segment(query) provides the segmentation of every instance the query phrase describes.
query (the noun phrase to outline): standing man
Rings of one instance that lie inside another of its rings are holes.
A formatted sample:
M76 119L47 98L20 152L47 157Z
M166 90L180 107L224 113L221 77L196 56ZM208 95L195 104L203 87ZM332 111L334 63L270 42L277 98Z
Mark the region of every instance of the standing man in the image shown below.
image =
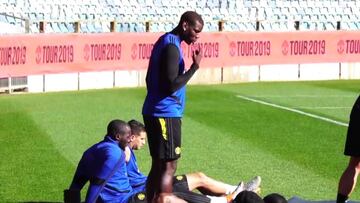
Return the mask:
M180 42L184 41L189 45L193 44L199 37L199 33L202 31L204 23L202 17L197 13L193 11L188 11L182 14L179 24L172 31L161 36L156 42L152 51L146 78L147 92L142 111L144 121L148 135L150 153L152 157L152 165L149 173L146 187L146 191L149 202L160 202L158 198L160 194L165 193L171 194L173 190L172 186L172 182L177 166L177 159L180 158L181 150L181 120L185 105L185 87L187 83L199 67L202 56L202 51L198 50L192 53L192 63L189 69L185 72L185 66Z
M348 165L341 177L339 183L337 199L337 203L344 203L352 192L354 190L360 170L360 95L354 104L350 115L350 119L348 128L346 141L344 154L351 157Z

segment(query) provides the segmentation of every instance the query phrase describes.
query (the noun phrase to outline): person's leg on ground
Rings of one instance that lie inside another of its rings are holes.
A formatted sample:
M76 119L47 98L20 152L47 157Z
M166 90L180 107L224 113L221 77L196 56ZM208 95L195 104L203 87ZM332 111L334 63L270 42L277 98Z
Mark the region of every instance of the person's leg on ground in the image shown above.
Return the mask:
M204 173L200 172L196 172L198 173L186 174L188 185L189 190L191 190L198 189L201 193L214 196L227 195L234 193L238 187L238 185L234 186L214 179L207 176ZM253 179L248 182L244 184L244 188L242 189L255 192L259 192L260 189L261 179L259 176L255 176Z
M190 191L197 189L202 193L204 194L216 196L229 194L235 190L237 186L230 185L216 180L209 177L204 174L205 173L199 172L195 172L197 173L186 174L188 185Z

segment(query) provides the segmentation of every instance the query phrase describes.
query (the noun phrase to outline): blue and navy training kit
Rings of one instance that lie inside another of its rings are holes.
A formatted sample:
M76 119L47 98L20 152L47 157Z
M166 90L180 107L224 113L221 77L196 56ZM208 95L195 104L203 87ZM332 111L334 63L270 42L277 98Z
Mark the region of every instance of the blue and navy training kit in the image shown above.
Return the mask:
M98 201L109 202L116 202L123 203L128 202L129 198L136 193L131 187L128 179L125 158L125 154L119 146L119 143L108 136L105 136L104 140L94 145L85 151L79 163L71 185L69 189L81 190L88 180L90 183L86 197L86 202L95 202L98 195ZM107 181L104 187L101 187L106 179Z
M142 111L143 115L158 117L182 117L185 105L185 100L186 84L198 68L198 65L192 64L189 70L185 72L185 67L181 45L181 41L180 37L171 33L166 33L158 39L153 48L146 77L147 94L144 103Z

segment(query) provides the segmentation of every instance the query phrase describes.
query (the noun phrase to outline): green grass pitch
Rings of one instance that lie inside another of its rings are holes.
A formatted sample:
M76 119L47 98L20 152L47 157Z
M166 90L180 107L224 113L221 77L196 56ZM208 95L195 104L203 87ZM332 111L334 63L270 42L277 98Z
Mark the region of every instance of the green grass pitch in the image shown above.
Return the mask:
M185 114L183 121L183 138L182 157L179 161L177 173L202 171L210 176L235 185L241 180L248 180L257 174L263 178L262 189L262 196L276 191L289 198L295 195L308 200L327 200L336 198L338 180L348 161L348 157L342 155L347 127L340 124L347 124L351 107L359 94L360 80L341 80L337 81L279 82L266 82L223 85L189 86ZM7 95L0 95L0 202L19 202L40 201L61 202L63 191L70 183L77 163L85 149L103 138L107 124L111 119L118 118L125 120L134 118L142 121L141 110L143 100L145 96L145 88L122 88L116 89L37 94ZM137 153L140 167L146 175L150 167L150 158L147 147ZM360 200L360 187L351 196L352 200Z

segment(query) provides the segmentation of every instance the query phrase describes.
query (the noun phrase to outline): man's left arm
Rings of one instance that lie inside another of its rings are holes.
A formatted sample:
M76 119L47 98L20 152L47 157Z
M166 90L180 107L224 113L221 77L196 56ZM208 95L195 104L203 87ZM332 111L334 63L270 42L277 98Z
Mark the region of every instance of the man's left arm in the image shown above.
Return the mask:
M168 44L163 50L160 63L160 77L165 83L164 87L166 92L170 93L171 94L187 84L187 83L193 75L198 69L199 68L199 64L197 63L193 63L189 69L188 71L187 71L183 74L179 75L179 64L178 62L180 57L180 53L177 47L173 44Z
M106 150L104 156L105 161L103 163L99 170L95 173L93 177L91 177L90 182L89 188L87 192L86 198L86 202L96 202L96 200L102 189L104 183L110 176L119 161L119 159L124 157L121 157L121 153L116 152L113 150Z

